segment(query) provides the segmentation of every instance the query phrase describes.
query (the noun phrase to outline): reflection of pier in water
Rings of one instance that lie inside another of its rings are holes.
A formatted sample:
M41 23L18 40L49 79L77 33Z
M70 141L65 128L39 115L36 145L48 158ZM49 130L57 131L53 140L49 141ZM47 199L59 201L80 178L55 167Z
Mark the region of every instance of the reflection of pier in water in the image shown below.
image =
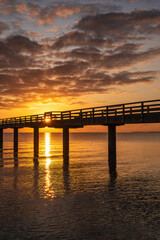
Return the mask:
M1 154L3 154L3 130L9 128L14 128L14 154L15 164L17 164L18 158L18 129L20 128L29 127L34 129L34 162L38 164L39 150L39 128L50 127L63 129L63 149L64 165L69 165L69 128L81 128L85 126L92 125L101 125L108 126L108 156L109 172L116 172L116 127L121 125L128 124L153 123L160 123L160 99L150 101L138 102L106 106L91 108L87 108L68 111L58 112L53 111L51 112L47 112L43 114L26 116L10 118L0 119L0 146ZM50 159L48 155L46 167L50 165ZM1 160L0 165L3 165L3 160ZM46 141L48 141L48 137L46 137Z
M14 189L20 189L21 185L22 178L26 185L25 185L31 193L33 193L36 198L43 197L41 198L52 199L58 196L59 192L65 196L68 196L68 194L71 194L78 190L81 192L82 190L86 191L86 187L89 187L84 184L90 182L90 176L87 174L85 179L83 174L80 174L79 169L77 173L75 170L75 166L69 168L69 164L63 165L62 169L55 157L51 156L51 133L45 133L45 155L43 159L44 163L44 168L42 168L37 164L33 164L33 175L29 180L27 174L25 175L22 174L24 168L19 168L17 164L13 169L12 173L13 181L11 184ZM109 176L105 175L106 177L103 182L104 187L106 190L106 192L111 191L115 191L116 187L116 174L111 172ZM97 181L94 185L90 185L91 189L97 188ZM78 178L76 177L79 176L79 181L74 181ZM106 170L107 172L107 167ZM85 168L84 171L85 173ZM38 163L38 159L37 160Z

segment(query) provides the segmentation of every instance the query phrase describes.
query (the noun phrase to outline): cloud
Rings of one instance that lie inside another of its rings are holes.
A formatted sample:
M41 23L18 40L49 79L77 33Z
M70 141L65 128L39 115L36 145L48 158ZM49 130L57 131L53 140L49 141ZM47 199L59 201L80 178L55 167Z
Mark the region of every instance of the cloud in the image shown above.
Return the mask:
M123 43L132 44L139 42L144 44L147 39L155 38L155 34L160 35L160 11L154 9L152 10L148 10L134 11L130 13L110 13L84 17L75 25L73 30L64 34L57 39L53 45L53 49L59 50L63 48L79 46L91 46L107 48L113 49L113 47L117 47Z
M84 3L70 1L64 2L66 1L56 2L50 1L45 3L40 1L29 1L24 2L17 0L12 1L10 0L4 0L4 2L0 4L0 10L1 14L10 15L16 14L22 15L27 17L32 21L37 22L40 24L46 25L50 25L54 23L54 21L58 18L67 18L76 14L79 14L80 16L88 14L94 14L98 12L107 11L116 11L121 10L121 7L118 5L107 3L98 3L94 2L88 3L87 4L83 2Z
M73 97L77 98L79 96L98 93L106 93L117 86L121 86L140 83L145 84L151 83L153 81L155 72L154 71L142 72L131 72L125 71L114 73L108 73L99 69L93 69L88 67L87 63L76 61L65 62L67 63L58 62L56 67L45 69L36 68L38 69L26 68L22 70L15 70L14 72L6 69L4 73L0 73L0 90L1 94L0 96L1 108L10 107L6 105L7 99L10 105L11 101L16 101L17 105L23 107L25 106L34 100L34 102L46 102L61 101L61 99Z
M37 37L41 36L41 34L36 32L28 31L25 33L30 37Z
M18 26L22 25L22 21L18 20L19 21L15 21L12 23L16 26Z
M75 46L82 46L80 45L86 46L90 46L111 47L112 43L112 39L108 39L102 38L98 36L97 37L93 37L87 34L87 32L73 31L72 31L65 34L58 38L56 42L54 43L52 48L55 49L59 49L64 47Z
M112 90L133 84L151 84L154 80L157 72L155 67L153 71L142 70L139 66L140 63L151 64L151 61L160 56L160 49L158 45L153 47L147 43L148 38L155 40L155 36L159 37L160 14L158 10L145 10L141 11L136 11L125 13L110 13L86 16L79 20L70 31L53 40L53 44L48 44L43 40L43 45L36 41L31 41L30 38L19 35L8 37L0 41L0 96L1 108L8 107L6 103L14 106L14 100L18 106L24 107L31 102L41 102L45 103L59 101L65 98L76 98L91 94L107 94ZM51 21L50 15L53 9L43 8L42 11L36 10L36 5L33 5L33 10L37 11L36 19L40 19L46 15L46 24ZM34 35L31 31L28 35ZM57 8L53 11L58 11Z
M36 42L35 41L31 41L29 38L22 36L18 35L20 36L12 36L7 38L6 40L6 44L9 49L20 52L23 52L34 53L32 54L36 53L40 52L40 51L42 48L42 46Z
M15 50L19 52L23 52L22 51L33 53L40 52L40 51L42 48L42 46L38 43L36 41L32 41L28 38L23 36L17 35L19 36L11 36L6 39L6 44L10 49Z
M86 70L89 65L89 63L81 61L67 61L65 62L58 62L57 61L58 65L54 67L51 71L54 76L58 76L65 75L70 76L79 75L79 73L81 74Z
M107 69L122 68L136 64L143 63L151 60L158 56L160 56L160 48L156 48L158 49L153 49L143 52L138 53L130 51L121 51L117 53L115 53L102 57L101 61L100 62L100 66L102 66L106 68Z
M145 43L148 38L148 32L150 40L155 38L155 33L159 34L160 24L160 11L154 9L152 10L148 10L134 11L130 13L110 13L84 17L73 27L76 29L64 34L57 39L52 46L52 50L60 51L56 53L58 57L66 59L81 59L81 61L89 61L93 68L99 68L107 70L120 68L122 69L142 63L151 61L155 58L160 56L160 49L158 46L154 48L149 48Z
M0 34L4 31L11 29L10 28L8 24L1 22L0 23Z
M82 19L76 24L75 28L80 29L78 30L84 31L97 36L97 35L104 36L107 34L108 37L113 37L116 39L121 38L125 38L128 36L133 36L144 34L148 34L148 30L146 29L146 25L147 23L149 28L150 27L154 24L157 28L160 24L160 11L158 9L154 9L150 10L145 10L135 11L128 13L113 13L101 14L93 16L88 16ZM152 35L152 28L150 28L150 32Z
M28 38L23 36L11 36L2 41L0 41L0 60L1 58L0 65L0 69L13 68L11 69L18 68L22 68L30 66L31 67L37 66L37 61L35 57L33 56L41 54L43 51L42 45L34 41L32 41Z

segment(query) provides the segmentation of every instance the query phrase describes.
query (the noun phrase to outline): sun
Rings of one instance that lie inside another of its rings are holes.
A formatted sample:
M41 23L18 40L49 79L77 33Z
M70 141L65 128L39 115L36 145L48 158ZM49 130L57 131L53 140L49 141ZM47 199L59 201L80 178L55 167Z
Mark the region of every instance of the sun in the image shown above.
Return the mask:
M51 118L47 116L46 118L45 116L45 122L48 123L51 121Z

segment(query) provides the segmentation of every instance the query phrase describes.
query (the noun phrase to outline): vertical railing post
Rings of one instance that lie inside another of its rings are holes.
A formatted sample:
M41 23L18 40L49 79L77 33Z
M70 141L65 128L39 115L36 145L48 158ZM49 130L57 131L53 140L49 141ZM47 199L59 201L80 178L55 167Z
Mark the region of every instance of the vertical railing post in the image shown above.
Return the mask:
M71 125L71 111L69 111L69 119Z
M108 105L106 108L106 123L108 123Z
M82 110L80 110L80 124L82 124Z
M141 106L141 122L143 122L143 118L144 108L144 103L142 101Z
M95 118L94 120L95 112L94 107L92 110L92 123L94 123L94 122Z
M123 103L122 108L122 120L124 124L125 118L125 105Z
M117 117L117 109L115 107L115 117Z

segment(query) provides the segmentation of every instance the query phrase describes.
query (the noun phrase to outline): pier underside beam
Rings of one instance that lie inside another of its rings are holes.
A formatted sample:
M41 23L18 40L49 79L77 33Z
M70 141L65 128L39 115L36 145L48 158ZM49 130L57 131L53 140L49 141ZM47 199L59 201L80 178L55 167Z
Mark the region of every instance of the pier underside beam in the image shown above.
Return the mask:
M109 171L110 173L115 172L116 172L116 125L108 125L108 157Z
M68 164L69 160L69 128L67 127L63 127L63 154L64 164Z
M18 158L18 128L14 128L14 158Z
M34 158L38 158L39 156L39 127L34 127Z

